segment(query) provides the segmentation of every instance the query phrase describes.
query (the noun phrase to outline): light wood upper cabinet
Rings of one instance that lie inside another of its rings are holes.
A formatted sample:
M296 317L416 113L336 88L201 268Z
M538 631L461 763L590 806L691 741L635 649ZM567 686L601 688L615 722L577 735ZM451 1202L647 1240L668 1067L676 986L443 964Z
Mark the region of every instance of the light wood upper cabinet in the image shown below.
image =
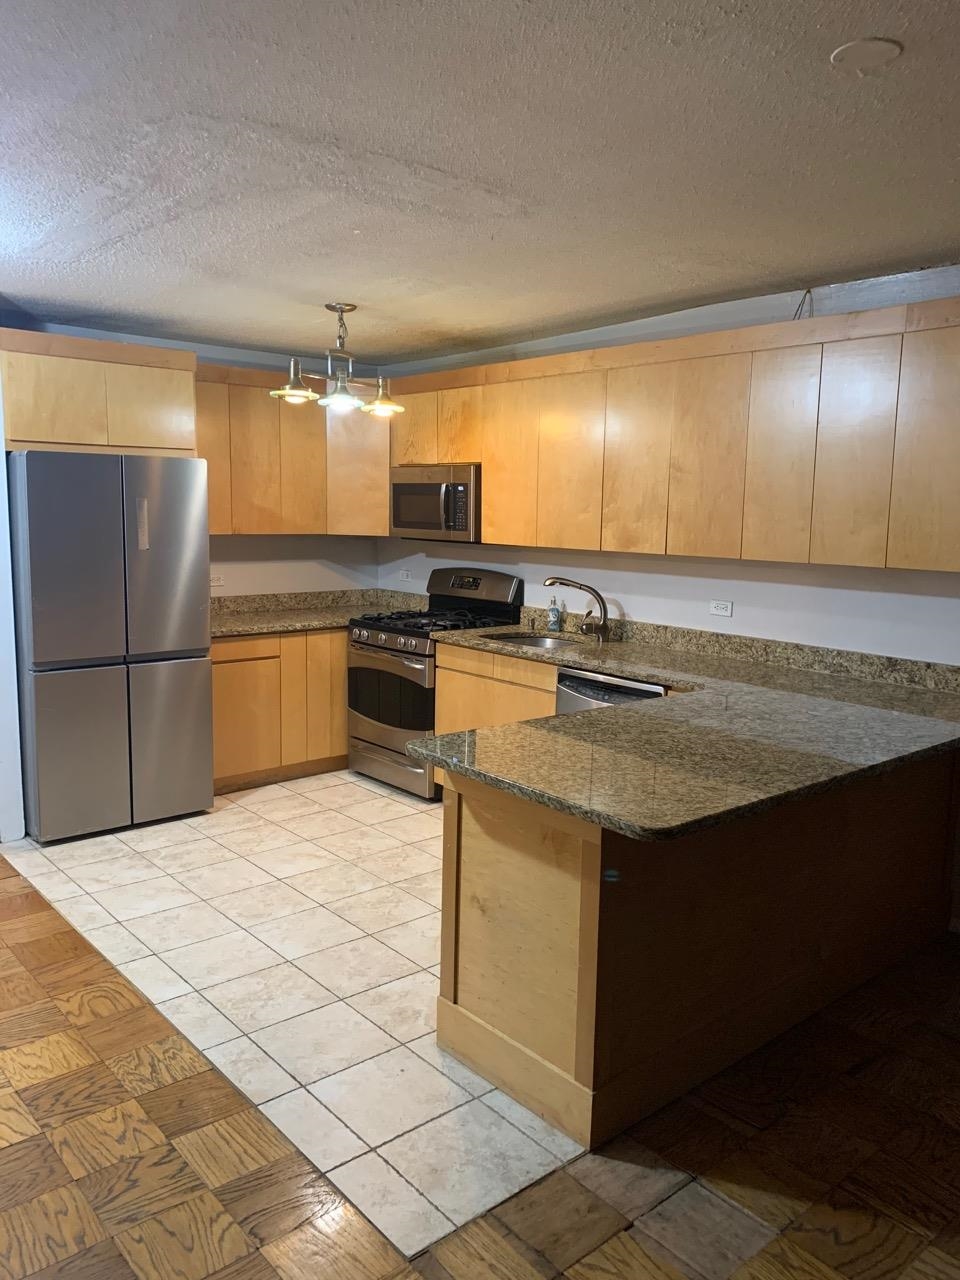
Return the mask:
M195 377L191 371L121 364L106 364L105 368L108 430L108 441L110 446L191 450L195 449Z
M576 549L600 549L603 474L604 416L606 375L602 371L564 375L543 379L540 384L539 411L537 542L539 546Z
M396 466L408 464L435 464L438 460L438 436L437 432L438 410L438 392L424 392L395 397L398 403L404 406L405 412L390 419L391 452L391 465Z
M228 391L231 445L230 449L231 467L232 519L233 533L262 534L283 532L281 500L279 404L262 387L230 385Z
M390 530L388 513L391 421L353 410L347 413L330 413L327 424L327 533L332 534L386 536Z
M896 430L887 557L887 566L960 571L960 327L904 334Z
M197 454L208 462L207 474L209 529L210 534L229 534L233 532L232 516L229 402L227 385L199 382L196 386L197 420Z
M482 449L482 391L479 386L440 390L438 394L437 449L437 462L442 463L474 463L480 461Z
M0 371L4 436L8 442L49 442L70 445L108 445L108 431L105 365L97 361L8 351L0 353Z
M483 542L520 546L537 546L539 423L540 392L537 381L531 380L482 387L482 497L481 538Z
M886 563L886 554L901 355L901 335L893 335L825 344L823 350L810 559L811 563L879 567Z
M675 555L733 558L740 556L751 366L749 352L682 361L677 365L677 383L671 449L667 552Z
M750 390L741 559L805 563L809 556L822 348L818 345L754 352Z
M611 370L607 377L601 536L602 550L664 554L666 544L671 438L676 396L678 363L670 363Z
M279 408L281 516L282 532L292 534L321 534L326 532L326 412L313 403L303 406L290 405L281 401Z

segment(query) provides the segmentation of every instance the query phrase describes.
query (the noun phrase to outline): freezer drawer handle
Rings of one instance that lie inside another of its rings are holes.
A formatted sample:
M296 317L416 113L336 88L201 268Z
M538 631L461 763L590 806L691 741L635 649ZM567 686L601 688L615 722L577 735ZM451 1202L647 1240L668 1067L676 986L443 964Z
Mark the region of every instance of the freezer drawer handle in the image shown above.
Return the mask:
M137 498L137 525L138 547L139 551L146 551L150 549L149 525L148 498Z

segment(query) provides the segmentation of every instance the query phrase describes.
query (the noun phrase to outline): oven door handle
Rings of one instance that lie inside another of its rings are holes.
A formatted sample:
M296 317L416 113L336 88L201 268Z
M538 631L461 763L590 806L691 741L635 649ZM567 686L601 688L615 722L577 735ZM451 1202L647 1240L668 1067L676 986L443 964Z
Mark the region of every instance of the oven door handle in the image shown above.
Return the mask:
M450 484L445 481L440 484L440 527L443 532L448 531L450 527L448 517L448 500Z
M348 668L352 670L370 669L395 674L409 679L422 687L433 688L435 680L433 659L429 658L420 660L394 652L379 650L351 643L348 654ZM409 675L404 672L405 667Z

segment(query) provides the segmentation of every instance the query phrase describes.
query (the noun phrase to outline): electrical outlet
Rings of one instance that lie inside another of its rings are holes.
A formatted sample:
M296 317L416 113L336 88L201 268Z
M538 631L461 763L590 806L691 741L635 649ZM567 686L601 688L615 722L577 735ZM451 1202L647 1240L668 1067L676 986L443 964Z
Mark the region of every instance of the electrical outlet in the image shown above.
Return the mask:
M224 585L224 580L222 574L210 573L210 587L220 587Z
M401 570L399 574L399 579L403 581L412 581L413 577L412 572L405 570Z
M711 600L709 610L711 615L726 617L731 617L733 613L733 601Z

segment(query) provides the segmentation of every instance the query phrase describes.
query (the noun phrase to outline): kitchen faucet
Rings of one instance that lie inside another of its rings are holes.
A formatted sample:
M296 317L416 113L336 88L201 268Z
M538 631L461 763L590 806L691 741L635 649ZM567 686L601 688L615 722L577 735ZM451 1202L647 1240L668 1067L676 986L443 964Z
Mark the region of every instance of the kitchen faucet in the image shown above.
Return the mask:
M588 585L576 582L563 577L551 576L544 580L543 586L562 586L579 590L591 596L596 602L599 609L599 618L594 620L592 608L587 610L579 629L582 635L595 635L601 643L609 638L608 607L604 597L596 590Z

